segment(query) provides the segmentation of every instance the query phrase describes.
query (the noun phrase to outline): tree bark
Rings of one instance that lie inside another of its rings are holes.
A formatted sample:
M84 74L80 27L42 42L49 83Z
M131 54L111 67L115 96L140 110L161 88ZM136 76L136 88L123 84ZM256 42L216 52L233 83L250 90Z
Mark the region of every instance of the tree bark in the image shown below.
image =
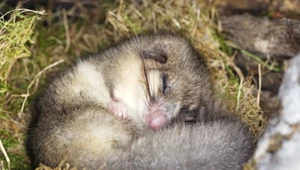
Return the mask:
M229 15L247 12L247 13L251 13L253 15L265 15L271 13L269 12L277 13L281 13L281 17L287 16L292 18L296 18L300 19L300 0L244 0L240 1L236 0L222 0L218 1L218 6L219 12L223 15Z
M300 52L300 21L292 19L278 19L270 20L265 17L255 17L247 15L236 15L227 17L225 16L221 17L223 31L226 35L228 39L242 48L261 57L262 59L266 59L269 57L290 58L294 56Z

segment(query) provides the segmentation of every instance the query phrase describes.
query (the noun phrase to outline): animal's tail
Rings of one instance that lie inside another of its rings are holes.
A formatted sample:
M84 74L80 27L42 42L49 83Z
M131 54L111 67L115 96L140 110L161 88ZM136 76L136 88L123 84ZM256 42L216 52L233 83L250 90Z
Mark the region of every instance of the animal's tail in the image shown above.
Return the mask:
M134 134L130 125L121 119L108 113L99 112L95 109L84 110L76 109L70 114L60 115L60 120L52 121L56 125L51 125L52 129L47 128L50 126L44 126L43 123L51 124L51 122L45 122L39 119L38 124L33 125L29 133L28 142L28 146L34 166L38 166L39 162L49 166L56 167L63 161L77 167L79 169L100 169L151 170L199 170L235 170L242 169L242 164L251 156L253 149L253 139L251 133L240 121L227 117L220 118L200 123L192 124L177 123L157 131L148 131L138 138L134 139Z
M254 145L254 140L252 135L246 127L241 122L234 119L222 118L210 122L193 124L193 125L182 124L177 125L151 133L149 133L133 142L133 144L128 153L124 153L124 152L116 154L116 159L108 163L108 169L133 169L137 170L141 169L162 170L226 170L238 170L242 169L242 164L246 162L252 154Z

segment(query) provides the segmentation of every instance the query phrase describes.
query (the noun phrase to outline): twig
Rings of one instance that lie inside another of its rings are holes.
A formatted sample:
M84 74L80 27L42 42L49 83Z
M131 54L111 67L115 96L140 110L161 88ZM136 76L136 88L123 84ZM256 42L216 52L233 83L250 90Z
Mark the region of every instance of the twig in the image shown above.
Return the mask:
M120 3L117 14L118 18L118 20L120 20L123 6L123 0L120 0L119 3Z
M261 77L261 64L259 64L258 67L259 84L257 98L257 106L258 108L260 104L260 100L261 88L262 84L261 86L262 82Z
M22 106L19 113L18 112L18 116L21 117L22 112L23 113L27 99L30 95L36 91L38 84L40 76L46 71L51 68L65 61L62 59L48 66L36 74L34 78L28 86L27 88L27 92L26 94L22 94L21 97L25 97L24 98L22 105ZM35 86L34 91L30 93L30 91L31 87L35 84Z
M5 158L8 165L8 170L10 170L10 160L4 147L0 138L0 149L4 155Z
M257 56L243 49L237 45L229 41L226 41L226 44L229 46L238 50L245 55L246 55L252 58L258 62L259 64L263 64L262 65L270 70L278 72L281 71L280 68L277 67L273 65L271 65L265 62Z
M70 35L68 21L66 11L64 8L62 11L63 16L63 20L66 36L66 44L64 52L67 53L69 51L70 45Z
M237 101L237 105L236 110L238 110L239 109L240 101L241 94L242 92L241 93L243 85L243 80L245 79L241 78L240 80L239 89L238 87Z
M0 19L4 19L4 17L13 12L17 11L21 11L20 15L21 14L25 12L30 12L35 14L44 15L45 13L45 11L43 10L39 11L29 10L31 9L20 8L16 8L18 9L14 9L12 10L7 12L1 16L0 15Z
M236 109L239 109L240 105L240 100L242 92L242 89L245 77L244 76L241 70L240 71L240 67L239 69L234 62L234 59L237 54L236 50L235 52L231 58L227 58L228 65L230 65L232 67L239 77L240 81L237 95L237 104Z

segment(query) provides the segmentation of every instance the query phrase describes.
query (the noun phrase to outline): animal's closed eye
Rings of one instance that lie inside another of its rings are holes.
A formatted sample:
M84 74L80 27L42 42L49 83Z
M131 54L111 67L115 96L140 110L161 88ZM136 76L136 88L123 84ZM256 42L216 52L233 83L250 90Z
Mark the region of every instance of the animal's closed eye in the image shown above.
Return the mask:
M145 59L153 59L153 60L162 64L165 64L167 61L167 54L164 52L160 50L156 50L158 51L141 51L140 56Z
M164 95L168 95L170 93L171 89L171 87L169 85L168 79L168 75L166 73L162 73L161 76L161 83L162 81L161 85L162 83L161 89L162 87L162 92Z

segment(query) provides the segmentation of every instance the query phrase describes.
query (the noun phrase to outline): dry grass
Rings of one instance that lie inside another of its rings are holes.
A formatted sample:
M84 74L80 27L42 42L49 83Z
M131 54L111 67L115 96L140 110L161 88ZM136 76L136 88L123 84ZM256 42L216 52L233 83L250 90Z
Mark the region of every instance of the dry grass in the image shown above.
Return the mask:
M0 128L1 126L0 135L1 145L4 144L0 152L4 154L4 158L1 153L0 162L0 168L5 167L13 169L22 165L27 158L22 153L25 151L20 147L23 142L26 126L22 118L15 113L18 113L21 107L20 103L23 99L23 96L19 92L23 87L13 85L13 76L11 76L14 71L13 66L16 61L29 56L30 54L27 43L31 41L31 37L33 33L34 26L41 15L43 15L43 12L35 11L24 9L19 9L8 12L0 17L0 101L1 105L0 112ZM10 161L20 161L17 163L10 166ZM6 153L6 148L7 148L8 155L13 155L10 160Z
M48 11L43 20L47 25L40 23L36 28L33 37L31 34L38 15L25 15L24 20L33 25L25 24L29 28L23 29L31 33L21 38L21 35L25 35L18 30L14 35L21 39L16 52L11 52L11 56L0 53L0 60L3 65L5 72L1 71L1 80L4 79L1 83L1 96L0 100L5 101L0 114L1 126L6 128L0 134L0 138L3 142L9 157L16 154L21 155L22 162L27 163L24 152L23 143L30 113L28 105L32 100L31 96L36 90L38 85L41 86L45 83L45 77L44 73L48 74L69 64L80 57L97 51L126 37L134 36L143 32L165 30L173 32L177 32L191 40L194 46L203 54L210 68L215 85L215 89L219 91L228 102L230 110L238 112L243 119L250 125L254 133L258 136L263 131L265 119L260 115L260 109L258 105L258 98L253 96L253 88L250 83L250 78L244 77L239 69L234 63L234 53L230 56L224 52L227 48L222 39L218 34L221 29L214 2L205 3L201 1L176 0L163 0L148 4L146 0L143 5L130 4L121 0L118 4L105 3L95 5L101 12L105 8L105 12L106 18L105 22L96 22L89 11L81 4L85 0L76 2L74 7L68 10L59 10L55 12ZM14 45L6 45L12 37L5 37L0 40L0 48L8 50ZM5 36L9 36L8 32L0 32L0 37ZM22 166L12 160L12 167ZM0 157L0 170L1 168L1 159L7 168L4 157ZM31 52L31 58L23 58L25 56L29 56L29 48ZM2 86L6 86L7 91L4 91ZM29 39L32 45L27 46ZM41 169L49 169L42 165ZM2 56L10 56L6 58L2 58ZM15 62L17 58L21 58L17 62ZM56 65L63 61L62 65ZM21 169L26 169L24 165ZM76 16L77 20L72 19ZM22 21L21 17L18 21Z

